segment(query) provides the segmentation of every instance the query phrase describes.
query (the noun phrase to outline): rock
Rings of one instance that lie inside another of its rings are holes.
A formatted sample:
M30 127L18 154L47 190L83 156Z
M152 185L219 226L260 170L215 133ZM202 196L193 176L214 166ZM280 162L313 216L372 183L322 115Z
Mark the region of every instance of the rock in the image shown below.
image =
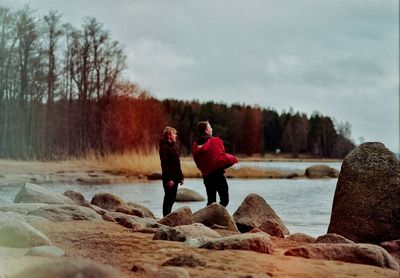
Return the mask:
M130 208L132 210L138 211L144 216L139 216L141 217L147 218L151 218L155 219L156 218L154 214L151 210L144 206L136 203L130 202L129 202L124 205L117 208L117 209L121 209L121 207L127 208L129 212ZM132 214L130 213L128 213L128 214ZM138 216L140 215L136 215Z
M115 212L123 213L126 214L140 217L144 217L144 213L140 210L136 208L130 207L126 205L124 205L117 207L115 210Z
M78 259L66 259L56 260L49 262L32 266L11 277L12 278L47 278L62 277L103 278L123 278L128 277L118 270L110 266L103 265L99 263L85 259L80 258Z
M135 216L123 216L125 217L121 217L115 218L116 222L124 227L132 229L134 231L141 232L146 230L146 232L151 232L149 231L157 232L160 227L164 227L166 226L157 223L155 219L149 218L143 218ZM154 228L158 230L147 230L145 229L150 229Z
M108 211L95 205L89 204L89 206L88 207L94 210L97 214L102 215L103 215L108 212Z
M279 224L275 219L268 219L267 221L260 225L259 229L267 233L272 236L283 238L285 237L280 225Z
M159 223L168 226L172 227L192 224L192 212L190 208L186 206L178 209L172 212L157 222Z
M282 231L285 235L289 235L289 231L275 212L267 203L262 197L254 193L247 196L239 207L233 215L235 221L237 226L241 232L245 232L249 231L254 228L260 227L262 224L268 220L273 219L278 223Z
M341 170L337 184L333 202L332 211L328 233L336 233L356 242L362 242L379 244L379 243L400 238L400 163L392 152L390 152L382 143L364 143L356 148L346 156L343 161Z
M203 237L214 238L221 236L216 232L202 224L198 223L194 223L196 224L187 225L172 227L166 227L160 228L160 230L153 235L153 240L161 240L180 241L182 242L188 239Z
M184 202L199 201L203 201L206 199L198 193L190 189L186 188L178 188L176 199L176 202Z
M58 204L62 204L73 205L76 203L69 198L60 194L52 192L46 189L41 186L31 183L23 183L19 193L15 196L14 203L37 203Z
M387 250L387 251L391 253L391 252L395 252L400 250L400 240L392 240L394 241L383 242L379 245L381 246Z
M310 178L322 178L326 177L337 178L339 173L339 171L326 165L315 165L308 167L305 171L305 176L309 177Z
M206 207L195 212L192 217L192 221L195 223L201 223L209 227L215 224L222 226L226 226L228 230L238 231L233 218L228 212L225 207L217 203L214 203Z
M113 194L109 193L99 193L95 195L94 195L91 201L91 204L107 210L114 210L125 203L121 198Z
M350 243L354 243L354 242L340 235L332 233L329 233L318 237L315 241L314 243Z
M29 212L28 215L40 216L49 220L58 222L61 221L84 220L98 221L102 221L102 218L94 211L92 209L81 206L73 205L48 205L37 208L37 209Z
M27 248L35 246L46 245L52 245L51 241L41 232L31 226L27 223L19 216L11 217L11 214L0 213L0 246L14 247L19 248Z
M147 177L148 180L161 180L162 178L162 174L160 173L151 173L153 174L149 174Z
M243 234L229 236L212 239L198 247L205 248L215 250L249 250L257 252L271 254L274 250L273 243L268 235L264 233L247 233Z
M176 266L180 267L184 266L191 267L201 266L204 267L206 266L206 262L200 259L195 257L192 255L179 255L169 260L168 260L161 265L164 266Z
M390 268L395 270L399 270L399 265L396 261L386 250L381 247L376 245L359 243L357 244L347 243L337 244L317 243L290 249L285 252L284 255L289 256L294 256L308 258L312 259L331 260L343 261L343 262L363 264L372 265L385 268Z
M74 201L76 205L87 206L89 205L88 201L84 199L86 198L80 193L75 191L69 190L68 190L64 192L63 195L69 198Z
M29 249L25 254L25 255L30 256L34 256L53 257L61 257L65 255L65 252L61 249L57 247L53 246L37 246Z
M315 242L316 238L303 233L295 233L290 235L285 238L287 240L289 240L302 243L311 243Z
M26 215L30 212L39 208L47 205L48 204L36 203L16 203L12 204L8 204L0 205L0 211L3 212L14 212L18 214L25 215Z

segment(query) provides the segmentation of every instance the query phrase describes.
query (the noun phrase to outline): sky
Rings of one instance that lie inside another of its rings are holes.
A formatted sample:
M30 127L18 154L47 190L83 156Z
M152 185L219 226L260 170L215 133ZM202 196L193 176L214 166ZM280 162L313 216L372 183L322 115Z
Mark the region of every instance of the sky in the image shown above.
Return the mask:
M227 104L240 103L274 109L280 113L291 108L309 115L317 111L334 119L338 122L350 122L352 129L352 137L357 145L361 137L366 141L378 141L384 143L391 151L399 152L400 130L399 101L399 4L397 0L236 0L69 0L0 0L0 5L20 10L27 3L41 15L52 9L63 15L62 20L77 27L81 26L85 17L96 17L110 33L112 37L123 45L127 54L128 69L125 76L159 99L172 98L176 99L223 102Z

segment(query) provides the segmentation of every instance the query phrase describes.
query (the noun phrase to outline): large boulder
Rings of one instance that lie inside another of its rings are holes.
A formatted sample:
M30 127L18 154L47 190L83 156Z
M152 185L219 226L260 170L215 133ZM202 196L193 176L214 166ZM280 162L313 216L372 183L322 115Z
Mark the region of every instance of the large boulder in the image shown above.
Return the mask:
M24 221L22 217L14 213L0 213L0 246L4 246L20 248L27 248L35 246L46 245L52 245L51 241L41 232L34 228Z
M97 194L96 194L92 197L91 204L107 210L114 210L125 203L120 197L111 193L99 193Z
M315 165L308 167L305 171L305 176L309 177L310 178L327 178L325 177L337 178L339 174L339 171L326 165L318 164L319 165Z
M85 198L80 192L77 192L72 190L68 190L64 192L63 195L69 198L74 201L76 205L87 206L89 206L89 203Z
M262 197L254 193L247 196L239 207L233 215L235 221L237 226L241 232L246 232L259 227L268 220L275 220L279 225L284 235L288 235L289 231L275 212L267 203Z
M244 233L246 234L241 234L211 239L199 246L201 248L205 248L215 250L249 250L257 252L265 253L269 254L274 251L273 243L268 235L264 233Z
M190 189L186 188L178 188L176 199L176 202L183 202L200 201L204 201L205 199L203 196L196 192Z
M14 203L37 203L58 204L62 204L73 205L76 203L69 198L60 194L52 192L48 190L41 186L31 183L23 183L19 193L15 196Z
M51 221L59 222L64 221L81 220L102 221L102 217L93 210L89 208L81 206L75 205L45 205L29 212L27 215L39 216L47 219Z
M34 278L44 278L65 277L106 278L123 278L127 276L118 270L110 266L105 265L92 261L85 259L80 258L78 259L64 259L56 260L42 264L38 264L23 270L15 275L11 276L11 278L23 278L27 277Z
M153 239L156 240L182 241L181 242L191 239L204 237L208 238L212 238L221 237L218 233L204 225L199 223L194 223L196 224L178 226L174 227L164 227L160 229L154 234Z
M165 216L165 217L158 221L158 223L168 226L172 227L184 225L188 225L192 224L192 212L190 208L190 207L185 206L178 209Z
M356 242L362 242L378 244L382 242L400 238L400 163L392 152L389 151L382 143L365 143L359 146L346 156L343 162L334 197L331 216L328 233L336 233Z
M288 256L295 256L313 259L330 260L336 260L350 263L354 263L371 265L398 270L400 265L396 261L386 250L379 246L371 244L361 244L363 243L355 244L350 243L336 244L317 243L319 244L312 244L298 247L287 250L284 254Z
M236 226L234 220L225 207L217 203L213 203L206 207L195 212L192 217L192 221L195 223L201 223L209 227L216 225L224 227L228 230L238 231Z
M278 222L274 219L268 219L267 221L262 224L261 225L259 228L261 230L269 234L269 235L281 238L283 238L285 237L281 227Z

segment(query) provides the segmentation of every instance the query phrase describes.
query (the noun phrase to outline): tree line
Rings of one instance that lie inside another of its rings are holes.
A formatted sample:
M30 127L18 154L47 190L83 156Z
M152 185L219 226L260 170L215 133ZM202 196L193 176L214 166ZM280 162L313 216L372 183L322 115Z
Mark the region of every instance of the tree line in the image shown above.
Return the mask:
M126 57L124 49L95 18L86 18L80 28L62 22L59 12L51 11L39 18L29 7L16 11L0 6L0 157L19 159L60 159L83 156L92 153L103 155L134 150L151 150L157 145L164 127L170 124L178 129L182 152L188 155L195 135L194 131L198 121L209 120L213 125L214 133L224 139L228 150L237 154L262 154L278 150L291 153L296 156L303 152L325 157L344 157L354 146L350 139L350 124L334 124L331 118L315 113L308 118L305 114L293 111L278 113L272 109L237 104L227 105L222 103L172 100L157 100L125 77Z

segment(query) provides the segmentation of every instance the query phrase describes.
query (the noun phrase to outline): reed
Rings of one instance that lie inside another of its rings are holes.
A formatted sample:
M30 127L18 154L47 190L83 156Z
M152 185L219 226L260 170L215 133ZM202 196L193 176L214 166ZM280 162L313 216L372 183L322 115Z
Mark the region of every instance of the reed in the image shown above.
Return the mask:
M93 154L88 155L83 159L77 161L82 167L100 171L109 171L134 176L145 176L154 173L161 173L161 168L158 150L156 148L146 151L135 151L119 154L112 154L105 156L100 156ZM254 167L242 167L238 168L230 168L226 170L226 176L230 178L283 178L283 173L272 171L266 171L260 168ZM201 178L201 172L199 171L191 157L185 157L181 159L181 166L183 174L185 178Z

